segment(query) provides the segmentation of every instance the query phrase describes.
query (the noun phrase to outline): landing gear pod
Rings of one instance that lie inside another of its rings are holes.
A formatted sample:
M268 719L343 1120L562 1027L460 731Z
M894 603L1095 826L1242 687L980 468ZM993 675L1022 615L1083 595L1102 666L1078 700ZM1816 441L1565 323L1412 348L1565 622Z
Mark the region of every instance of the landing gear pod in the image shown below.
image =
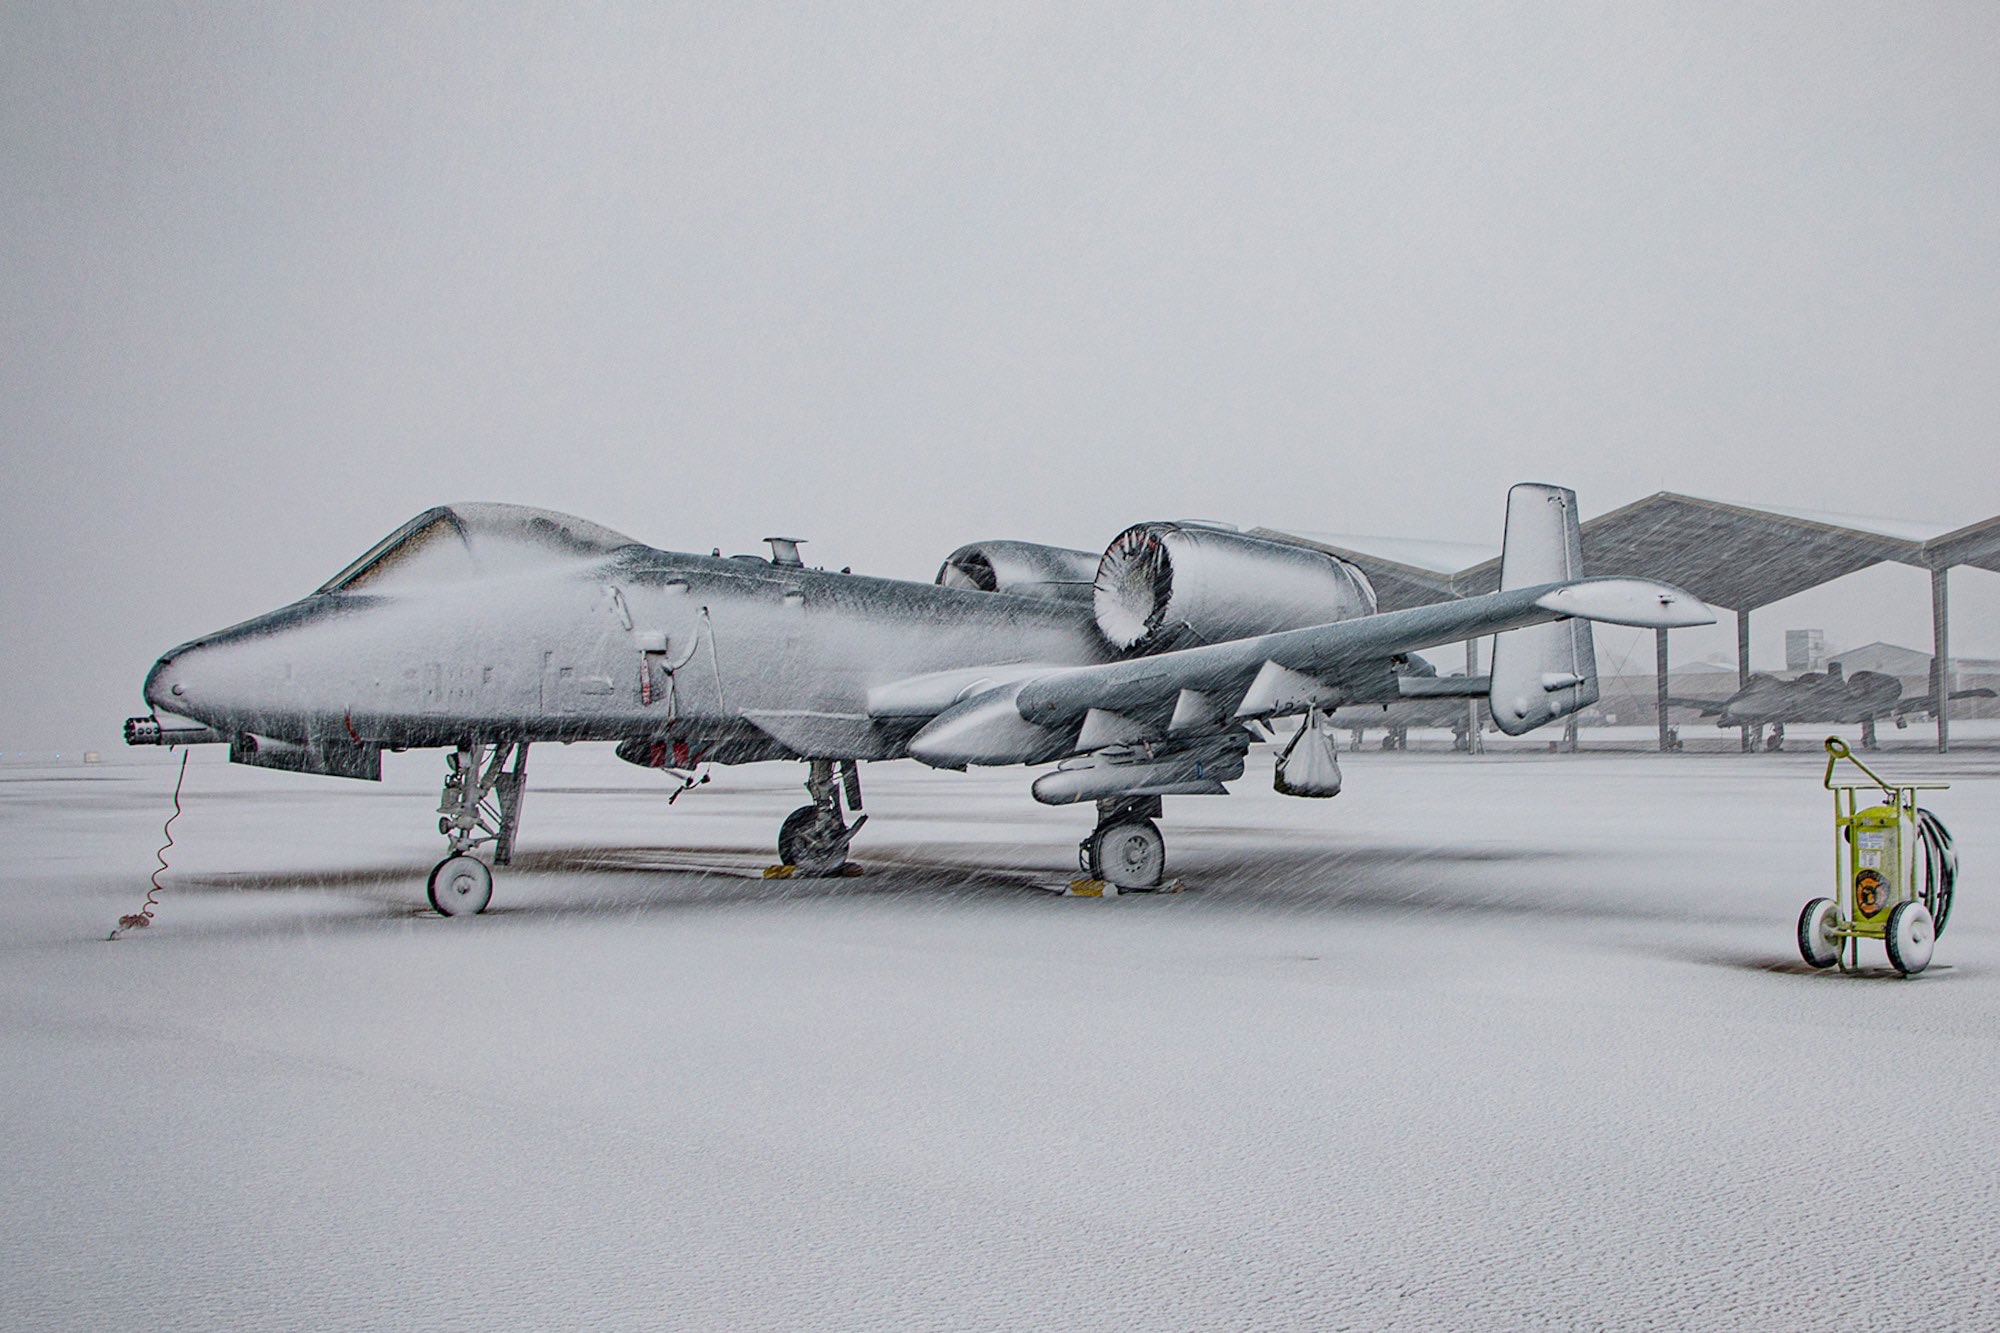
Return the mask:
M1816 898L1807 903L1798 920L1797 942L1803 960L1816 969L1837 965L1844 971L1857 970L1860 939L1882 940L1889 964L1906 978L1927 968L1950 910L1958 864L1949 833L1937 817L1916 805L1918 791L1945 789L1948 783L1889 783L1863 764L1838 737L1824 741L1829 757L1822 785L1834 794L1835 854L1835 896ZM1834 782L1834 772L1843 758L1866 774L1866 782ZM1858 809L1862 791L1880 791L1884 802Z

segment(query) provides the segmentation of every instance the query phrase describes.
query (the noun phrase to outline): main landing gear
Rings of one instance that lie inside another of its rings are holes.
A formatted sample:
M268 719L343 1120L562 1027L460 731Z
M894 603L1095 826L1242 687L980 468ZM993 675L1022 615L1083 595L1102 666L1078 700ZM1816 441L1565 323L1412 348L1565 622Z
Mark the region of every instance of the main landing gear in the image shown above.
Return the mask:
M1165 865L1164 839L1154 821L1162 815L1162 802L1159 796L1127 796L1098 800L1098 825L1079 847L1080 866L1088 878L1105 881L1123 891L1157 888L1163 880Z
M447 770L439 808L438 831L449 839L449 853L429 874L428 895L432 907L446 917L484 912L492 897L492 870L473 852L488 846L493 866L510 863L525 786L526 742L502 742L491 745L476 743L461 744L447 759Z
M813 803L794 810L783 822L777 843L780 861L805 876L830 876L842 874L847 865L846 853L849 844L869 818L864 812L851 825L846 823L841 801L844 793L847 807L858 814L863 805L856 761L811 760L806 785Z

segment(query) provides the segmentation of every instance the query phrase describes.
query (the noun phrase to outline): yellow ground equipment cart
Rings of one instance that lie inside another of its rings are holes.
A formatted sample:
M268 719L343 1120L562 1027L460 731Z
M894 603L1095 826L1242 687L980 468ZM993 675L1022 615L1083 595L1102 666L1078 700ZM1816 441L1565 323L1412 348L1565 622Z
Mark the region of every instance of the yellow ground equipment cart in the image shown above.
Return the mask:
M1857 970L1860 939L1882 940L1892 967L1905 976L1922 971L1931 961L1935 937L1942 933L1949 916L1957 873L1957 858L1947 829L1934 815L1916 805L1918 791L1945 789L1949 784L1932 782L1898 783L1886 781L1862 763L1838 737L1829 737L1824 744L1829 756L1822 785L1834 796L1835 836L1835 896L1816 898L1806 905L1798 920L1797 941L1803 959L1817 969L1839 965L1843 971ZM1843 759L1866 776L1867 781L1835 782L1835 772ZM1861 792L1879 792L1883 803L1860 807Z

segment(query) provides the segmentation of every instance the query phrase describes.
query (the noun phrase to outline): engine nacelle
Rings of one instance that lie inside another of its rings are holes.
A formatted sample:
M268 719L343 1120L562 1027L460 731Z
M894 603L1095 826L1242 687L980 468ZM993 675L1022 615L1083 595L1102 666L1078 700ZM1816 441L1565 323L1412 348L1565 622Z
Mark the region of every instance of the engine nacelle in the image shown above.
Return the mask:
M990 541L965 545L948 556L935 581L939 586L988 592L1001 592L1049 600L1088 601L1100 560L1090 552L1017 541Z
M1377 596L1362 570L1326 552L1209 525L1157 522L1134 525L1113 541L1098 564L1094 589L1096 625L1115 648L1145 652L1323 624L1374 613Z

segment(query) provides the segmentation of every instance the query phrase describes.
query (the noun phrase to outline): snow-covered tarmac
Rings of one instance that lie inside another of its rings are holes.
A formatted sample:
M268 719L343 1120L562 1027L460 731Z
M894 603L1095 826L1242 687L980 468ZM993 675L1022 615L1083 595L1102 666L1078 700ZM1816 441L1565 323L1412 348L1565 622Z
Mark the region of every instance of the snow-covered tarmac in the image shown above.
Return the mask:
M1829 809L1817 754L1343 754L1349 790L1332 803L1276 797L1261 753L1232 799L1169 799L1164 829L1187 893L1085 901L1029 887L1067 878L1089 814L1037 807L1021 771L956 775L871 765L860 879L797 883L758 878L780 817L802 799L795 765L733 770L667 809L663 782L595 750L536 749L520 852L487 917L444 921L419 908L437 846L435 753L395 758L382 787L228 767L213 750L195 753L157 925L109 944L106 931L141 900L174 776L163 755L106 767L0 771L0 1234L0 1327L114 1328L1993 1327L2000 1324L2000 892L2000 750L1887 755L1884 768L1954 781L1930 803L1955 830L1967 873L1932 970L1911 981L1810 973L1793 951L1795 915L1830 879Z

